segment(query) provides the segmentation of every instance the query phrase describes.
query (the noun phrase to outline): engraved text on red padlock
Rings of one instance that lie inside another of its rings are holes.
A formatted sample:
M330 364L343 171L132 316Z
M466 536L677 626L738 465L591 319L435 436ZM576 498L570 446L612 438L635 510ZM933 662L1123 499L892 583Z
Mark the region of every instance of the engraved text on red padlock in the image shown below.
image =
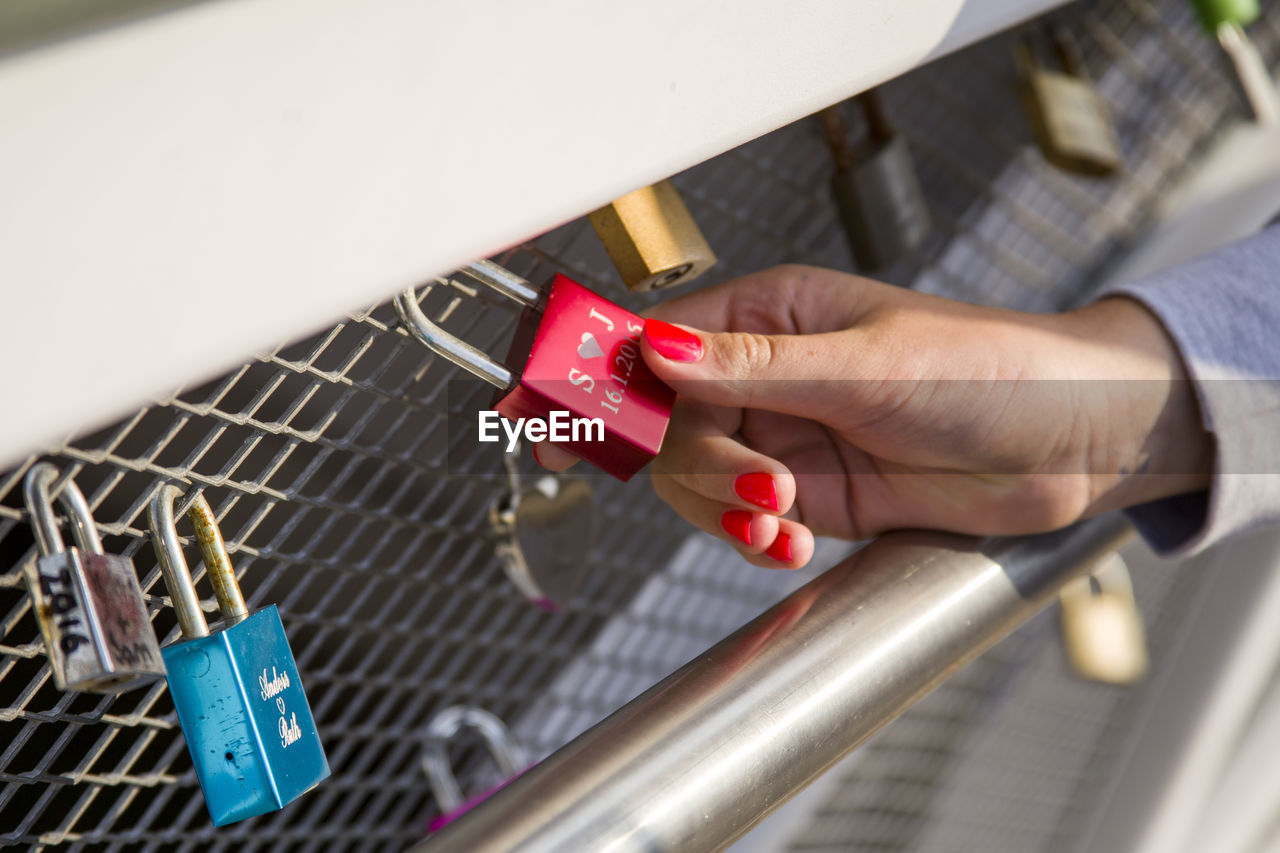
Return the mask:
M506 362L520 377L517 384L499 397L493 408L508 419L547 418L551 411L564 410L576 417L602 419L605 440L556 442L561 446L625 482L658 453L671 415L675 393L652 374L640 355L638 339L644 324L639 317L558 273L550 286L543 311L525 310Z

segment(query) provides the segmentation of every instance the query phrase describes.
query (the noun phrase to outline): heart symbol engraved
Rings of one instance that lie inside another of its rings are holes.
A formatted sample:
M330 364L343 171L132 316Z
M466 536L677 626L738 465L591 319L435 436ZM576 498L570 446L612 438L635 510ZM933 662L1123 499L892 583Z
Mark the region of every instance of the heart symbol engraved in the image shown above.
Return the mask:
M591 332L584 332L581 337L581 343L577 350L580 356L587 359L597 357L602 357L604 354L599 344Z

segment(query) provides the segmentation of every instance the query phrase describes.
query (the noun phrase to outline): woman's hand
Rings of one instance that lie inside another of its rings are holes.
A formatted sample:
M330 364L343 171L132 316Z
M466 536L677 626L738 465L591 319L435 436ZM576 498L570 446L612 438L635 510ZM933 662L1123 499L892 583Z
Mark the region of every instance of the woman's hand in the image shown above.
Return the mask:
M895 528L924 527L978 534L1017 534L1055 529L1089 515L1207 486L1214 452L1178 355L1157 320L1136 302L1116 297L1065 315L1035 315L974 306L884 285L861 277L815 268L788 265L752 275L659 305L650 312L641 347L647 364L680 395L661 453L651 467L655 490L688 521L733 543L751 563L774 568L796 568L811 559L814 534L857 539ZM570 455L544 445L537 456L547 467L566 468Z

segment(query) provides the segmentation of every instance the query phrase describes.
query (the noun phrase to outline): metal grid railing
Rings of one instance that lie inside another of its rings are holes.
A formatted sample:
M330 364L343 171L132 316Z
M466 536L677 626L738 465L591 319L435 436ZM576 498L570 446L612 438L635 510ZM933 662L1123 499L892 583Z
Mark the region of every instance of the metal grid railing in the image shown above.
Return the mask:
M728 549L701 543L695 566L671 567L689 531L644 485L594 478L603 519L589 580L572 606L553 614L530 607L502 575L486 528L487 507L506 485L498 450L477 448L449 430L450 415L475 409L478 399L449 399L444 387L458 374L405 335L384 303L86 435L45 453L87 494L108 551L133 557L160 637L172 641L177 631L145 532L144 507L165 482L202 490L214 507L251 607L275 602L280 608L335 775L282 811L218 830L211 827L163 684L115 697L60 693L53 686L19 568L33 553L19 486L33 459L0 476L0 840L38 850L387 850L415 842L433 807L418 766L420 730L433 711L460 702L480 704L513 723L535 755L552 749L780 595L788 580L743 566ZM1016 96L1008 36L997 37L885 85L886 108L912 146L938 229L921 252L885 273L887 280L968 300L1043 311L1083 300L1094 273L1147 224L1152 208L1227 119L1243 114L1223 61L1178 0L1105 0L1064 13L1084 45L1087 65L1115 114L1129 168L1121 178L1102 182L1062 175L1034 153ZM721 260L708 284L784 261L848 268L848 255L826 187L831 164L817 123L799 122L691 169L675 181ZM831 813L864 827L869 815L892 814L875 837L835 832L834 847L911 846L941 813L940 780L987 726L973 711L998 691L1027 691L1029 663L1004 649L977 664L866 748L865 768L849 780ZM624 294L589 226L579 219L506 257L511 268L539 282L555 267L635 308L655 299ZM1043 741L1004 754L990 774L1026 772L1017 765L1075 756L1067 765L1103 774L1111 703L1088 689L1071 692L1070 713L1087 723L1078 742ZM479 346L500 353L514 322L513 308L486 296L461 298L457 288L435 288L423 308ZM1280 49L1279 13L1253 29L1269 61ZM1056 838L1067 832L1063 811L1046 816L1021 838ZM1172 586L1152 614L1155 631L1191 590ZM459 762L463 778L480 773L480 756L468 751ZM1053 630L1042 620L1026 629L1046 642ZM1061 670L1040 667L1036 677L1062 683Z
M552 616L530 608L500 575L482 519L502 482L499 456L472 460L489 477L447 472L440 443L447 430L442 388L448 371L390 325L392 312L384 305L303 344L285 347L217 381L184 392L109 429L70 443L52 454L88 495L108 550L134 557L162 638L178 635L144 530L143 509L165 481L200 487L214 505L251 606L275 602L282 610L336 776L291 810L218 833L218 839L239 849L252 838L353 842L377 849L409 840L426 804L416 769L416 733L435 707L465 699L510 716L521 707L643 578L643 568L665 560L670 518L604 512L607 520L626 523L627 543L596 556L600 576L577 607ZM19 572L5 574L5 725L15 730L3 755L6 786L0 796L0 823L28 841L76 840L88 824L95 840L175 842L196 837L207 819L163 685L114 698L59 693L53 688ZM31 540L16 504L25 464L5 477L2 527L6 564L16 566L30 553ZM442 314L465 328L492 314L480 303L460 303ZM288 828L308 825L307 813L335 818L333 833Z

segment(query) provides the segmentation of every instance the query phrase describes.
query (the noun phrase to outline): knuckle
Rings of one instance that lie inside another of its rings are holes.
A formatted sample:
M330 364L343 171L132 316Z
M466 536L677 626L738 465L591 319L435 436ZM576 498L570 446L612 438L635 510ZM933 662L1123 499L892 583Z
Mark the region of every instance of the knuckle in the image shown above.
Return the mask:
M779 304L790 304L807 285L815 270L811 267L799 264L784 264L766 270L754 276L745 307L751 309L755 316L765 319L777 318Z
M754 333L741 333L736 336L736 345L730 352L729 375L740 377L750 377L765 373L774 365L776 349L772 339L766 335Z

